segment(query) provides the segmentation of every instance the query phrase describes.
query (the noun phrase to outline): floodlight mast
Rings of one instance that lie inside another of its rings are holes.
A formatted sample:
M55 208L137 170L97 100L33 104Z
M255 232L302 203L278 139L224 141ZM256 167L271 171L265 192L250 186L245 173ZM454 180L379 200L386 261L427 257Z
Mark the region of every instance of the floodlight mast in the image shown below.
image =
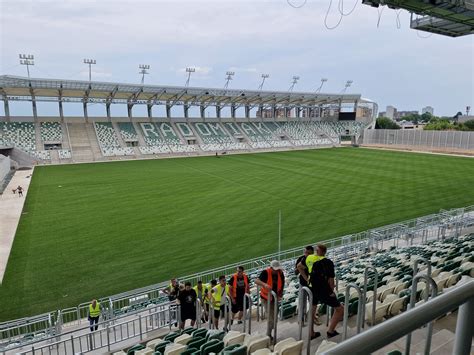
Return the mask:
M227 89L229 85L229 83L232 79L233 81L233 77L235 74L235 72L231 71L227 71L226 74L226 82L224 86L224 89Z
M324 84L324 83L328 81L328 79L327 78L323 78L321 79L321 83L320 85L316 91L316 93L319 93L321 91Z
M89 82L91 82L91 66L96 64L96 60L94 59L85 59L83 60L84 64L88 64L89 70Z
M345 93L348 88L352 85L353 81L351 80L347 80L343 90L342 89L342 93Z
M266 79L269 78L270 75L268 74L261 74L262 81L258 88L259 91L262 91L263 87L264 84Z
M139 66L140 72L139 70L139 74L142 74L141 82L142 86L144 83L144 79L146 74L149 74L148 70L150 69L150 65L144 64L140 64Z
M193 67L187 67L186 70L187 74L188 72L187 79L185 85L185 87L188 87L189 85L191 74L195 72L197 70Z
M292 81L292 83L288 91L291 93L293 91L294 87L297 83L300 78L299 76L293 76Z
M30 78L30 73L29 68L30 64L32 67L34 64L34 55L30 54L19 54L20 64L22 65L26 65L28 78Z

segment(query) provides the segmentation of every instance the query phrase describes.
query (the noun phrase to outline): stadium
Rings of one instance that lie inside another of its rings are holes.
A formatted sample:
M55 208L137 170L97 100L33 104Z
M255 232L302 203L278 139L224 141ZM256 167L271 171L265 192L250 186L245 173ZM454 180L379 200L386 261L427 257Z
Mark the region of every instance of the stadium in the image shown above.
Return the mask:
M94 79L95 60L86 59L88 80L29 74L38 64L34 55L19 54L20 63L29 75L0 74L0 354L221 354L225 355L372 354L469 354L473 352L474 271L474 131L393 130L376 128L379 106L368 90L354 91L348 79L342 90L325 91L323 78L317 90L295 90L301 77L293 76L289 90L264 89L268 74L261 74L258 89L229 86L236 72L228 70L224 87L190 84L197 68L185 67L186 85L176 86L145 80L151 66L140 64L141 83ZM411 29L459 38L474 33L471 4L426 4L417 1L361 2L368 6L411 11ZM333 304L321 298L311 269L324 260L332 260L334 275L324 275L332 290ZM315 266L299 260L314 245ZM182 298L190 285L197 295L189 307ZM236 285L240 266L248 277L245 287ZM241 319L234 319L237 294L242 298ZM302 283L303 268L314 283ZM217 300L217 289L224 291Z

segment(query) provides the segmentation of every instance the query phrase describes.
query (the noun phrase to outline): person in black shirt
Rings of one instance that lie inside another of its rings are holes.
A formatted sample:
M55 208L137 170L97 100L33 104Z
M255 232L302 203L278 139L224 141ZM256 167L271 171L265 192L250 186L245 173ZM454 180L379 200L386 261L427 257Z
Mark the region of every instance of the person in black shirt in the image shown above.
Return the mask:
M181 290L178 294L177 298L177 302L181 307L181 316L180 329L184 329L185 324L186 320L191 319L191 326L195 326L196 316L196 303L197 295L194 289L192 289L190 282L186 282L184 290Z
M310 274L306 265L306 256L314 254L314 250L313 246L309 245L310 246L306 246L304 250L304 254L297 259L295 266L295 274L300 276L299 277L299 282L301 286L306 287L308 286L308 284L304 277L301 274L299 269L298 271L298 264L300 264L304 265L306 275Z
M179 284L175 277L170 280L170 284L166 288L161 291L169 296L168 297L169 301L175 301L179 292Z
M249 280L248 276L244 272L244 266L239 266L236 273L229 279L228 284L230 287L230 293L232 301L232 305L231 308L232 312L232 316L231 325L236 315L238 319L238 324L242 324L242 318L244 310L244 297L246 293L250 294ZM248 309L248 304L246 306Z
M311 287L313 295L313 305L320 303L326 304L328 306L332 307L335 311L330 321L327 331L327 337L331 338L340 334L335 329L338 323L343 318L344 309L340 302L338 301L337 296L334 291L335 285L334 281L335 277L334 265L332 261L325 257L326 251L327 250L326 246L322 244L318 244L316 248L316 254L323 258L313 264L312 272L310 276L311 280ZM314 335L318 335L317 331Z

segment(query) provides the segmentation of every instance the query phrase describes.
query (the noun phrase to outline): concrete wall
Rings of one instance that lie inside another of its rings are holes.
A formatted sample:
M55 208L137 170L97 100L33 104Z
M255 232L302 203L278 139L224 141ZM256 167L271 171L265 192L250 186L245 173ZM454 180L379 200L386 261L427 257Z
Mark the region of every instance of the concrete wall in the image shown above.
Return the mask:
M0 154L0 182L2 182L6 175L9 173L10 169L10 158Z

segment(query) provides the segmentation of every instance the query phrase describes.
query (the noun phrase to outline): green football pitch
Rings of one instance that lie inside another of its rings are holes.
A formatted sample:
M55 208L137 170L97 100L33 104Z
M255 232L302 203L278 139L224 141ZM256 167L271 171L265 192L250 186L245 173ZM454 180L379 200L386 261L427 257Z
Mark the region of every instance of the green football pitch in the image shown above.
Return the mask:
M36 167L3 282L0 288L0 321L76 305L94 298L113 294L163 281L170 277L192 273L277 251L278 211L282 211L282 249L290 248L436 212L440 209L466 206L474 203L474 159L354 148L337 148L301 151L204 157Z

